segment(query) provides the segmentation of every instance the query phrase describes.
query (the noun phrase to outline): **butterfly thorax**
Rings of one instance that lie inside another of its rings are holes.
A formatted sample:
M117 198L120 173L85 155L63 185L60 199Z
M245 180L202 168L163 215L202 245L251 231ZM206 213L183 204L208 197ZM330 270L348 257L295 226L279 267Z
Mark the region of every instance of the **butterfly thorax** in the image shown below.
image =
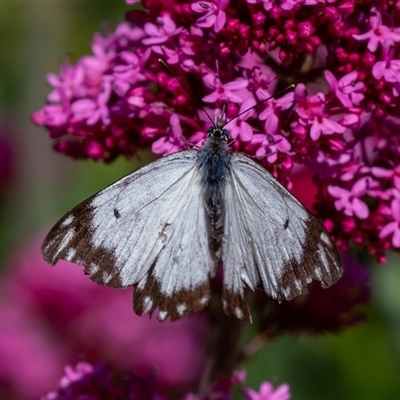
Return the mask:
M198 167L201 173L201 183L203 187L204 199L205 206L209 217L209 225L211 238L210 243L211 249L218 258L220 257L219 251L221 247L224 224L225 208L224 204L226 181L231 165L231 154L228 148L227 141L227 132L224 128L214 127L208 131L208 138L198 153Z

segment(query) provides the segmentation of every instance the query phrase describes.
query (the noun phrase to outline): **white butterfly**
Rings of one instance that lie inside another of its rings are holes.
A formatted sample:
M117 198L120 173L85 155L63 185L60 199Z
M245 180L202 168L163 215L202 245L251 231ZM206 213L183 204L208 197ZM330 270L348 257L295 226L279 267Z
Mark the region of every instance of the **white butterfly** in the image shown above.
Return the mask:
M215 276L220 260L223 264L223 285L222 302L225 313L243 320L251 320L250 311L244 299L246 286L253 290L260 284L267 294L277 300L288 300L307 292L307 286L313 279L320 281L325 288L337 281L342 273L342 266L336 246L317 219L267 171L246 155L229 151L227 143L228 133L218 121L208 132L208 138L200 150L187 150L164 157L128 175L86 200L64 216L53 228L44 240L42 251L45 259L54 266L61 258L84 266L86 272L94 281L103 285L121 288L134 285L134 309L137 314L151 313L158 307L158 318L175 320L199 311L207 306L211 298L210 278Z

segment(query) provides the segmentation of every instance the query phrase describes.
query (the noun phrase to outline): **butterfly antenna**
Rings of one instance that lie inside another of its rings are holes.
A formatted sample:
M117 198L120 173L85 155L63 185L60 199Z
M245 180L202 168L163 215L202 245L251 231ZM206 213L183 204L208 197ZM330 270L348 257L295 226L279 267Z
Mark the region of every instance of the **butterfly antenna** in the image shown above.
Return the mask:
M160 57L158 60L161 65L169 72L169 74L177 80L181 86L188 94L193 101L202 109L213 125L215 127L215 123L209 114L201 103L192 93L189 89L177 75L173 73L173 72L167 64Z
M229 120L225 123L225 126L240 116L244 114L250 110L271 99L272 98L276 97L289 90L295 87L295 84L292 84L281 90L277 93L267 98L256 103L256 104L241 112L237 115Z

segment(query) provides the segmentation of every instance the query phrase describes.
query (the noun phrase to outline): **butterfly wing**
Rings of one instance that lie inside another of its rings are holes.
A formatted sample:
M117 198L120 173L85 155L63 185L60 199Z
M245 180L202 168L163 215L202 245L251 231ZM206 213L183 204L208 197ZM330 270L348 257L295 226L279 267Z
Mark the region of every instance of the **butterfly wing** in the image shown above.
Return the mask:
M232 153L232 168L228 178L225 209L225 227L222 251L222 257L224 268L224 292L223 296L225 313L247 320L251 317L244 299L244 286L254 289L261 281L264 291L271 297L278 300L289 300L301 294L307 293L307 285L313 280L321 281L323 287L328 287L339 279L342 273L342 266L336 246L318 220L287 190L268 172L250 158L240 153Z
M197 152L191 150L177 153L153 162L130 174L96 194L76 207L64 216L53 228L45 239L42 249L45 260L54 265L60 259L72 261L85 267L85 271L97 283L114 287L135 286L134 307L136 314L151 313L158 307L160 320L170 317L174 320L201 310L208 304L210 297L209 276L215 269L215 262L209 250L207 226L199 173L196 166Z

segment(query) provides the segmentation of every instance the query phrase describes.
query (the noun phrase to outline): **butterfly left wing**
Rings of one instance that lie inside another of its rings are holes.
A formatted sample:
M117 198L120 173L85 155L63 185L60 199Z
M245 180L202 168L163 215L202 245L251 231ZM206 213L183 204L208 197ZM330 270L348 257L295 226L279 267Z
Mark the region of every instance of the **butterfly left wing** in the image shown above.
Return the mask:
M134 307L136 314L151 313L158 307L160 321L170 316L172 320L200 311L207 305L210 299L209 274L214 274L215 262L209 249L205 210L203 205L199 171L196 166L197 152L190 150L167 156L147 165L123 178L82 203L64 216L53 228L45 239L42 249L44 258L53 265L60 259L68 260L84 266L86 271L96 283L114 287L135 286Z
M339 279L342 274L342 266L337 248L319 221L286 189L266 170L244 154L232 153L232 169L227 179L225 209L225 227L222 250L222 256L224 272L224 287L223 300L225 312L241 319L250 320L250 313L244 299L244 286L254 289L260 282L267 294L277 300L289 300L301 294L307 293L307 285L313 280L321 281L323 287L328 287Z

